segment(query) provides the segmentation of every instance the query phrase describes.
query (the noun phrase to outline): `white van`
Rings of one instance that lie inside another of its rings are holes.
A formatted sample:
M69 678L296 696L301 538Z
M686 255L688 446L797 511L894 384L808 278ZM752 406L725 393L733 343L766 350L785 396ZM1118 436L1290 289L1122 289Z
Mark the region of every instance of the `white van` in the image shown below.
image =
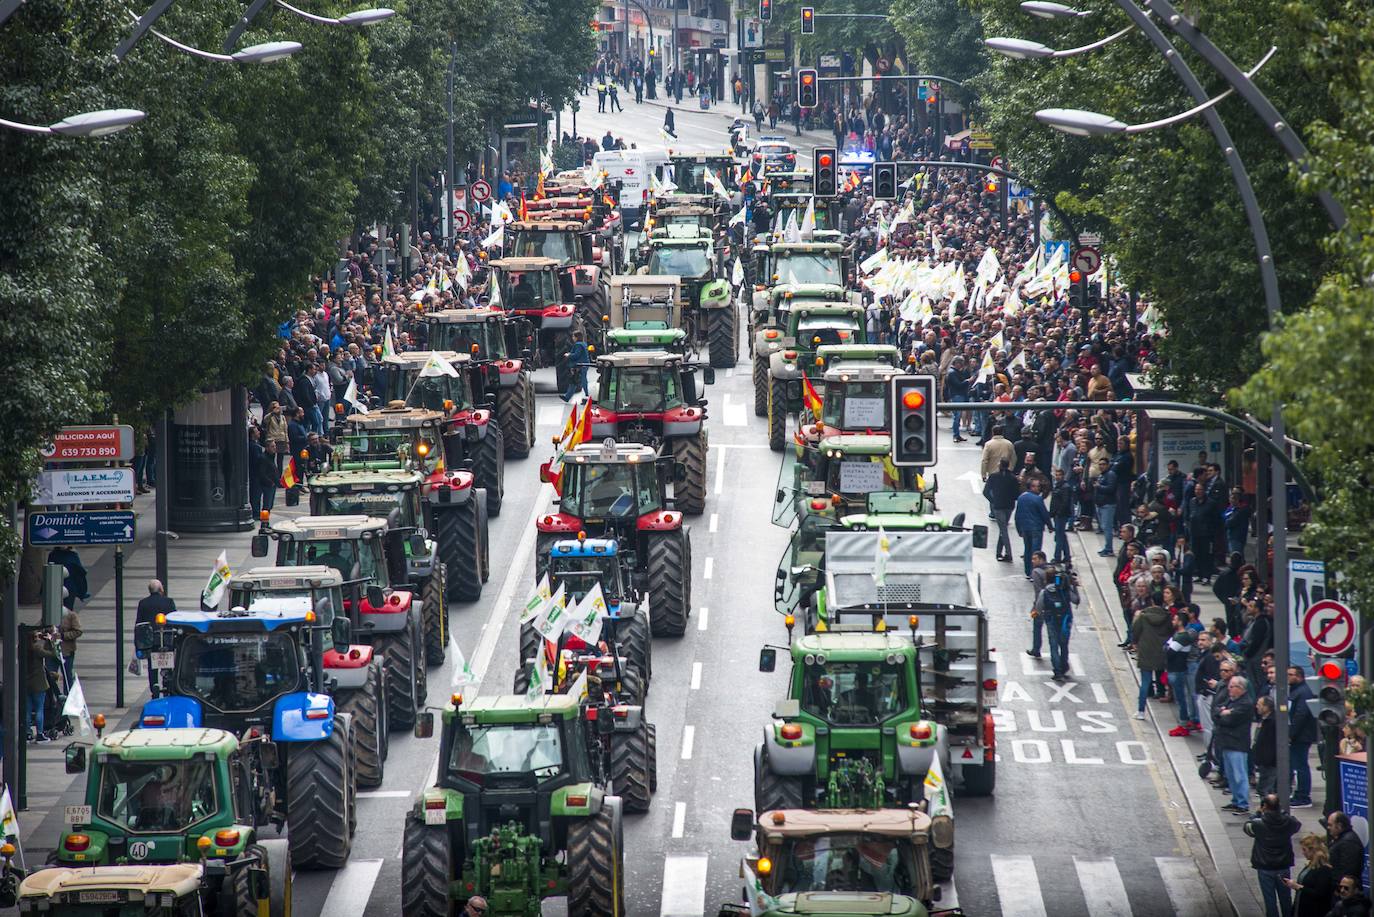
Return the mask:
M593 169L606 172L606 182L622 181L622 189L620 197L622 214L627 221L637 219L648 200L651 188L650 175L662 180L667 161L666 154L661 151L631 150L597 152L593 159Z

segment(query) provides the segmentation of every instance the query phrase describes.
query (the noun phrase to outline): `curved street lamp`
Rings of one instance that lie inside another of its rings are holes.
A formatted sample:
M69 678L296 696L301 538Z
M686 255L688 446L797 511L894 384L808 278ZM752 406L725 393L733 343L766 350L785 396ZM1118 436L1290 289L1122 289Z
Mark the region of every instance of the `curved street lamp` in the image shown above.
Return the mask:
M1077 48L1057 50L1038 42L1013 38L997 37L985 39L984 44L989 49L1014 59L1053 58L1066 58L1093 51L1105 46L1134 31L1134 26L1128 26L1095 42Z
M0 119L0 126L28 133L43 134L54 134L72 137L100 137L119 132L143 120L146 116L143 111L132 109L104 109L71 116L48 126L36 125Z
M283 0L252 0L244 14L232 28L223 45L223 53L232 54L234 47L252 22L268 3L272 2L291 13L309 21L325 25L361 28L380 23L393 17L396 12L392 9L383 7L367 8L356 10L339 17L330 17L317 15L293 6Z

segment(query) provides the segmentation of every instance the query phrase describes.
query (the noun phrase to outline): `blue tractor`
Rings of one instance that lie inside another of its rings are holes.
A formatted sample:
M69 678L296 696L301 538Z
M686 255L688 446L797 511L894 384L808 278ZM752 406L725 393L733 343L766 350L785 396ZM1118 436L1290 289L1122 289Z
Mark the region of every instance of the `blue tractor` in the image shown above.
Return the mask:
M356 791L363 760L373 765L375 782L380 782L380 759L385 756L385 712L380 700L382 667L372 661L372 647L351 645L352 623L343 610L341 579L334 571L319 567L257 569L234 579L227 610L175 612L136 627L135 646L157 673L155 697L142 708L139 723L142 728L199 727L223 729L239 738L250 805L246 806L255 826L270 823L287 829L292 862L299 868L340 868L347 862L356 825ZM335 690L348 699L336 705Z

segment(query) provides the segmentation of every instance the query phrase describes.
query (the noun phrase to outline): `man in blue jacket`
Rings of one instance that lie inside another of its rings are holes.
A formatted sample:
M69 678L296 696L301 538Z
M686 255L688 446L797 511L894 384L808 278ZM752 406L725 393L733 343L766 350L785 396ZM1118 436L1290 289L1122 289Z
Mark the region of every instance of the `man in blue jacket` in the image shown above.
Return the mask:
M1289 666L1287 672L1289 691L1289 768L1296 776L1290 807L1312 807L1311 790L1311 772L1308 758L1310 750L1317 738L1317 722L1307 703L1314 695L1306 682L1303 670L1297 666Z
M1032 572L1031 555L1035 552L1041 550L1045 531L1052 528L1053 522L1041 493L1041 484L1039 478L1031 478L1030 489L1024 492L1017 498L1014 513L1014 525L1023 542L1023 561L1025 577L1030 581Z

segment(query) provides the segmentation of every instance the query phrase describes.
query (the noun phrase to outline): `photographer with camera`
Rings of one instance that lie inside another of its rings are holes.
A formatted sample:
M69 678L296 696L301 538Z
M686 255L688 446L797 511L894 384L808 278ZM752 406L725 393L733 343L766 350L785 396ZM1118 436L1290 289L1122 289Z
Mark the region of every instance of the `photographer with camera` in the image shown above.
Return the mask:
M1078 579L1070 561L1060 565L1048 565L1045 569L1045 587L1036 598L1031 616L1043 622L1050 649L1051 664L1053 671L1052 679L1056 682L1061 682L1069 678L1068 650L1073 619L1073 606L1079 603Z

